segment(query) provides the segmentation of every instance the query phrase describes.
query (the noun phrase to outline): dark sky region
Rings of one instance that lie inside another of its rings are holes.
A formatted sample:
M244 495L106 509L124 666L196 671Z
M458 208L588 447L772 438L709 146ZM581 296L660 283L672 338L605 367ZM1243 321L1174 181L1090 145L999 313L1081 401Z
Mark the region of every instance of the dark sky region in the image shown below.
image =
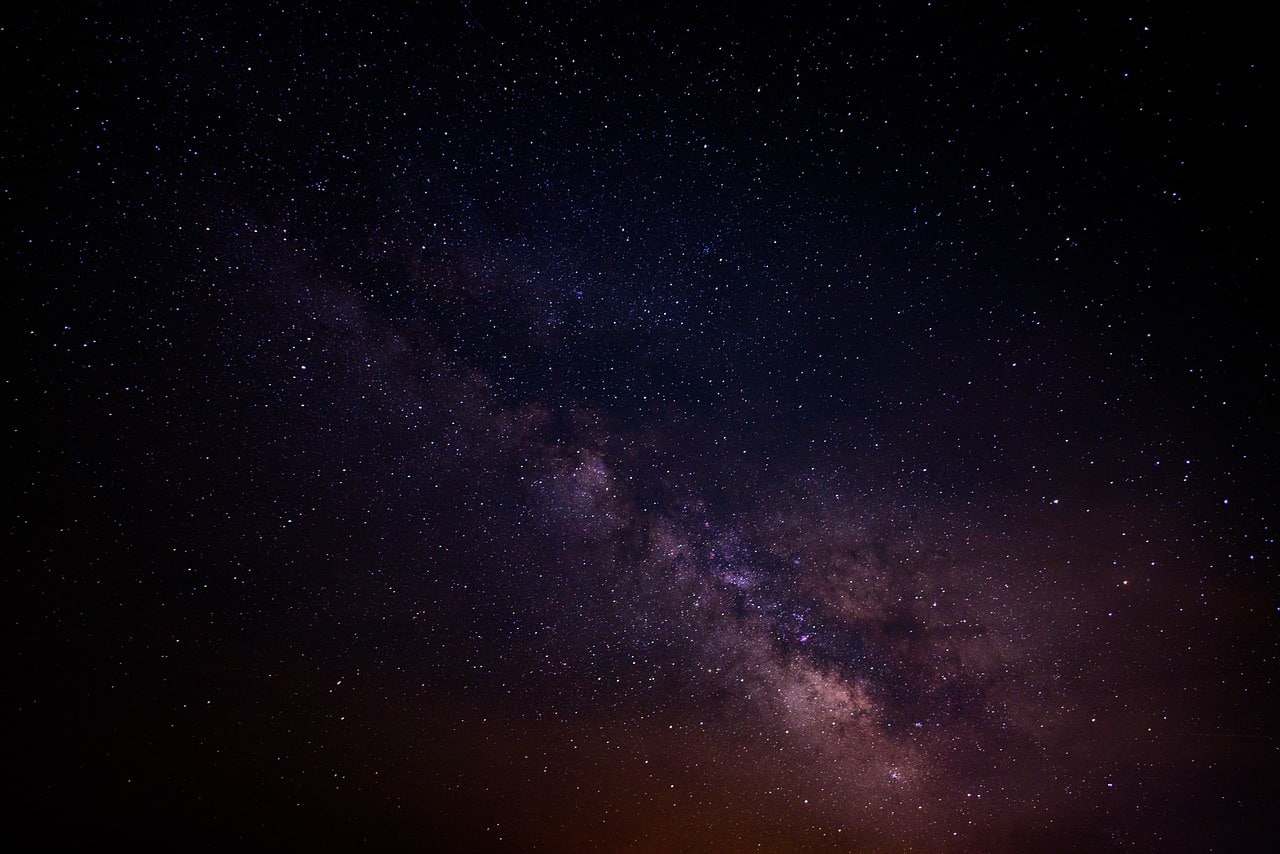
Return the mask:
M57 851L85 841L156 850L738 852L1262 851L1276 846L1278 591L1274 539L1276 315L1265 307L1275 226L1271 195L1271 42L1257 19L1214 4L858 4L522 3L479 0L408 5L70 3L11 5L0 19L4 122L0 122L9 420L5 767L9 833Z

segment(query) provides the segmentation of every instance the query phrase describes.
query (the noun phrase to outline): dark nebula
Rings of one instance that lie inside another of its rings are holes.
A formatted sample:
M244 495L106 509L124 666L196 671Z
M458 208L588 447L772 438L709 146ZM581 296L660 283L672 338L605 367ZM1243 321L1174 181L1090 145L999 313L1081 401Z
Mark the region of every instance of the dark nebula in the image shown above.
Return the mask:
M1222 11L1147 4L1047 11L1042 4L525 4L481 1L380 6L35 4L0 15L6 116L0 127L10 358L7 748L9 833L54 851L107 843L160 850L649 851L1263 851L1276 849L1278 590L1271 502L1276 476L1276 321L1264 307L1276 232L1270 193L1270 48L1255 23Z

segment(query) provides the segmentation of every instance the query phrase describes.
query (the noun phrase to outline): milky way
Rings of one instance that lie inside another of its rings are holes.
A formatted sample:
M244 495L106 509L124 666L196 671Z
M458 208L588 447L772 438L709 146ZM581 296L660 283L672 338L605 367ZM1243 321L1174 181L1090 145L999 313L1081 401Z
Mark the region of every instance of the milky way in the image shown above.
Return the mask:
M9 753L16 758L11 804L45 835L186 848L567 851L1230 850L1271 842L1277 606L1270 513L1274 335L1256 301L1266 260L1262 46L1228 24L1151 10L1141 16L919 8L707 10L475 4L382 11L28 12L4 28L12 67L3 152L14 331L23 353L12 373L14 490Z

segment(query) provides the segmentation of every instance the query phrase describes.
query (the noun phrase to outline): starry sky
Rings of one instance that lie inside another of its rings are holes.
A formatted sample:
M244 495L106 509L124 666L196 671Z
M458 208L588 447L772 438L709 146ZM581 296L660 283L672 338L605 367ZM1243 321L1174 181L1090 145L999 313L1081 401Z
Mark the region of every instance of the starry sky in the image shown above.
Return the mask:
M56 848L84 838L182 850L561 851L1229 851L1275 843L1280 592L1274 565L1276 323L1260 296L1275 234L1264 126L1271 47L1248 17L1172 4L838 4L530 3L466 0L423 4L38 4L4 11L0 190L9 339L9 512L5 603L7 808Z

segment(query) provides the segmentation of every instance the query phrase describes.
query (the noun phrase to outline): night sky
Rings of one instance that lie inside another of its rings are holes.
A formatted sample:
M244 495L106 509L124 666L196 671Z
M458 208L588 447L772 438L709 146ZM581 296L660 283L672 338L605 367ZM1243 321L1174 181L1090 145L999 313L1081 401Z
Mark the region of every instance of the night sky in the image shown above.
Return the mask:
M1241 851L1277 846L1279 598L1273 534L1277 315L1264 307L1273 241L1270 55L1260 22L1218 6L1157 3L1049 11L1035 4L582 4L466 0L377 9L243 4L31 4L0 15L0 186L9 401L4 694L7 834L38 833L48 851L85 839L169 850L624 851Z

